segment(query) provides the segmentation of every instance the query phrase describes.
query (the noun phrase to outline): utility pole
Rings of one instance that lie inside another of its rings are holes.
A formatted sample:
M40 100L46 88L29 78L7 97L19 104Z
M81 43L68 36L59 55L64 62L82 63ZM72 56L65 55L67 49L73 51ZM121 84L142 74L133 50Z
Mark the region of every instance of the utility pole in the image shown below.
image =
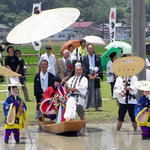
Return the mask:
M145 0L132 0L131 3L131 33L132 41L131 39L132 49L132 56L137 56L141 57L145 60L146 53L145 38ZM138 76L138 80L145 80L146 78L146 71L144 68L141 73Z

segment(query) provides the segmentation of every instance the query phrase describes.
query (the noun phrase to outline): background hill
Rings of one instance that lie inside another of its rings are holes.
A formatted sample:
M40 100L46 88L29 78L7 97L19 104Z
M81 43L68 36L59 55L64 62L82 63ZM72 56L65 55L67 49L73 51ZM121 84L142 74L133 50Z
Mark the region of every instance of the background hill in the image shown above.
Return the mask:
M104 23L108 23L109 12L110 8L116 6L117 8L117 22L121 22L125 24L130 25L131 4L130 0L41 0L42 4L42 10L50 9L54 8L63 7L75 7L79 9L81 13L79 20L81 19L84 21L93 21L97 23L98 24ZM12 27L16 25L22 21L26 18L31 15L33 3L37 3L41 1L33 0L0 0L0 24L4 24L10 27ZM150 22L150 0L146 0L146 22Z

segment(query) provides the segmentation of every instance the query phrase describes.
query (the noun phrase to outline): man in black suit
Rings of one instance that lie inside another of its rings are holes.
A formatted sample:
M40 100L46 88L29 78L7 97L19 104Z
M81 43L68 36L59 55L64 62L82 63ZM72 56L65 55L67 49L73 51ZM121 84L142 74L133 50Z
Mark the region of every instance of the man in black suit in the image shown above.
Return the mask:
M45 90L50 86L52 85L52 81L55 76L51 73L47 72L48 64L47 60L42 60L40 63L40 69L41 69L40 73L36 74L35 78L34 79L34 96L36 97L37 105L37 109L35 117L36 119L40 119L42 118L42 114L40 110L39 109L40 104L44 95Z

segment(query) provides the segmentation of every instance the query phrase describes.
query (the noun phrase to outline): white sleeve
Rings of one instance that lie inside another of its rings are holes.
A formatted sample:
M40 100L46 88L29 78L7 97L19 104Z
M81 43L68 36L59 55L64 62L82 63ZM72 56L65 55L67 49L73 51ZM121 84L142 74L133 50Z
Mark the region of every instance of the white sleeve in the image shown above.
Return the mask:
M112 64L110 60L107 64L107 73L114 73L112 69Z
M43 59L43 55L42 54L39 61L39 65L40 63Z
M122 79L119 77L117 77L114 87L113 93L113 97L116 98L120 97L120 94L123 90L124 86L122 84Z
M129 92L132 94L137 94L137 87L136 89L135 85L137 81L137 77L135 76L133 76L132 79L132 83L130 87L130 88L133 90Z
M76 60L77 60L76 52L76 48L71 54L71 61Z
M88 81L86 77L83 77L81 80L80 84L76 86L76 88L82 95L86 95L88 86Z
M74 77L74 76L70 78L66 83L68 86L70 88L72 81Z

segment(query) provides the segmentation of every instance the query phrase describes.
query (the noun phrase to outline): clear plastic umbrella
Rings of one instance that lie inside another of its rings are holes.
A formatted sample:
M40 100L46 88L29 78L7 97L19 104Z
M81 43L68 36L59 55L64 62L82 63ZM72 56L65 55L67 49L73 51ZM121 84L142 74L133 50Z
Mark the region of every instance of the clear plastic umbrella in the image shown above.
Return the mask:
M55 34L63 30L68 27L75 22L78 18L80 14L79 10L75 8L56 8L58 9L53 9L40 12L31 16L19 24L14 28L10 31L7 37L7 41L11 43L18 44L23 44L41 40L42 39L46 38Z

